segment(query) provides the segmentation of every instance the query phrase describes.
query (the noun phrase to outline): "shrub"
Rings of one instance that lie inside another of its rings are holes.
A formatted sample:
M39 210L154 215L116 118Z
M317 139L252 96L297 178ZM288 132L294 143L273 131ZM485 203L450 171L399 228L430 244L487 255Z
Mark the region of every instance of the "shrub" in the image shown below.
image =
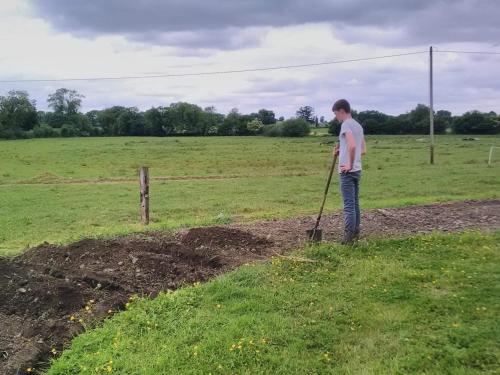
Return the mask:
M281 135L285 137L303 137L309 135L310 131L310 126L308 122L302 118L294 118L284 121L281 125Z
M38 126L36 126L33 130L33 134L35 138L59 137L59 133L58 131L47 124L42 124Z
M64 124L61 128L61 136L64 137L74 137L79 135L78 129L77 129L72 125L68 124Z
M264 127L264 133L262 133L266 136L273 137L277 137L282 136L282 132L281 128L282 122L280 122L272 125L268 125Z

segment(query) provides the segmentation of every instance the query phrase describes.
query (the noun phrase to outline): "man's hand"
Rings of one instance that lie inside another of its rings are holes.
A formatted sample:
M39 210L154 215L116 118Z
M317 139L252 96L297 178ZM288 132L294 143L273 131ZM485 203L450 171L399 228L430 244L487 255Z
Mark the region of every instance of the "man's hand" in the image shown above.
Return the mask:
M339 146L340 145L336 144L333 150L333 156L338 156L339 154Z
M348 164L340 165L340 170L342 173L346 173L351 171L352 170L352 166L349 162Z

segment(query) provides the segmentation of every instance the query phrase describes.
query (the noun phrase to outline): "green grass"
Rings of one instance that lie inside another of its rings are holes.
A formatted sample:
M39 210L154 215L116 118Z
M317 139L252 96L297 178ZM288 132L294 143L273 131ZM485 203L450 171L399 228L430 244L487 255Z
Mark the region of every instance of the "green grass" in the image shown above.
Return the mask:
M266 263L246 265L207 284L188 286L175 292L161 294L154 300L141 299L133 300L127 310L108 319L100 327L79 335L53 364L47 375L116 373L121 374L429 374L495 374L500 369L500 303L500 232L490 234L470 233L455 235L438 234L402 239L379 240L365 243L354 249L331 245L324 245L307 249L296 254L316 261L312 263L275 258Z
M220 180L151 180L151 229L175 228L183 226L216 224L222 222L284 217L315 213L319 206L330 159L331 144L321 144L334 138L313 136L301 139L277 139L261 137L149 138L89 138L0 141L0 255L13 255L25 248L45 241L66 243L82 237L105 236L143 230L138 223L138 193L137 168L142 165L149 165L152 178L163 176L220 176ZM498 160L491 168L487 166L489 145L500 145L500 136L480 137L481 141L467 142L456 136L437 136L436 165L428 165L428 145L416 136L373 136L367 138L368 153L364 161L364 173L361 191L361 202L363 209L454 200L499 198L500 177ZM331 196L327 202L326 211L339 210L338 180L334 177ZM123 182L95 183L114 179L131 179ZM77 179L80 184L68 184Z

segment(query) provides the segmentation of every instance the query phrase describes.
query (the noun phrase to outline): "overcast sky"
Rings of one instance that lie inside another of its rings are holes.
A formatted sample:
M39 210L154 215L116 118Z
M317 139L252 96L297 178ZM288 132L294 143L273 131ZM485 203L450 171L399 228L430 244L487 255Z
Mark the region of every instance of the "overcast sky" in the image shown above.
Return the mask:
M303 64L424 51L432 44L437 50L500 51L500 0L322 0L318 1L288 0L95 0L79 1L57 0L2 0L0 4L0 80L49 79L192 73ZM204 107L212 105L225 114L235 106L245 113L264 108L273 109L277 115L292 116L300 106L309 105L315 108L317 114L331 118L330 105L338 98L347 98L357 110L375 109L392 114L405 113L420 103L428 104L428 53L408 56L305 68L209 76L154 78L139 80L105 81L0 83L0 96L11 90L27 90L40 109L46 109L46 96L60 87L75 89L84 95L83 110L100 109L114 105L135 106L142 109L184 100ZM472 55L443 52L435 54L435 109L449 109L457 115L472 109L500 112L500 55Z

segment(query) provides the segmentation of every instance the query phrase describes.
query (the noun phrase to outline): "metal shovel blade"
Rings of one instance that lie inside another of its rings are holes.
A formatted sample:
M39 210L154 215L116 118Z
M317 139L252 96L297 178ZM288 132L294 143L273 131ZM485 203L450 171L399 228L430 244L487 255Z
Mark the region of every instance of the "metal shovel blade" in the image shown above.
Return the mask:
M321 242L322 240L322 230L320 229L308 229L310 230L306 230L307 236L310 242L317 243Z

